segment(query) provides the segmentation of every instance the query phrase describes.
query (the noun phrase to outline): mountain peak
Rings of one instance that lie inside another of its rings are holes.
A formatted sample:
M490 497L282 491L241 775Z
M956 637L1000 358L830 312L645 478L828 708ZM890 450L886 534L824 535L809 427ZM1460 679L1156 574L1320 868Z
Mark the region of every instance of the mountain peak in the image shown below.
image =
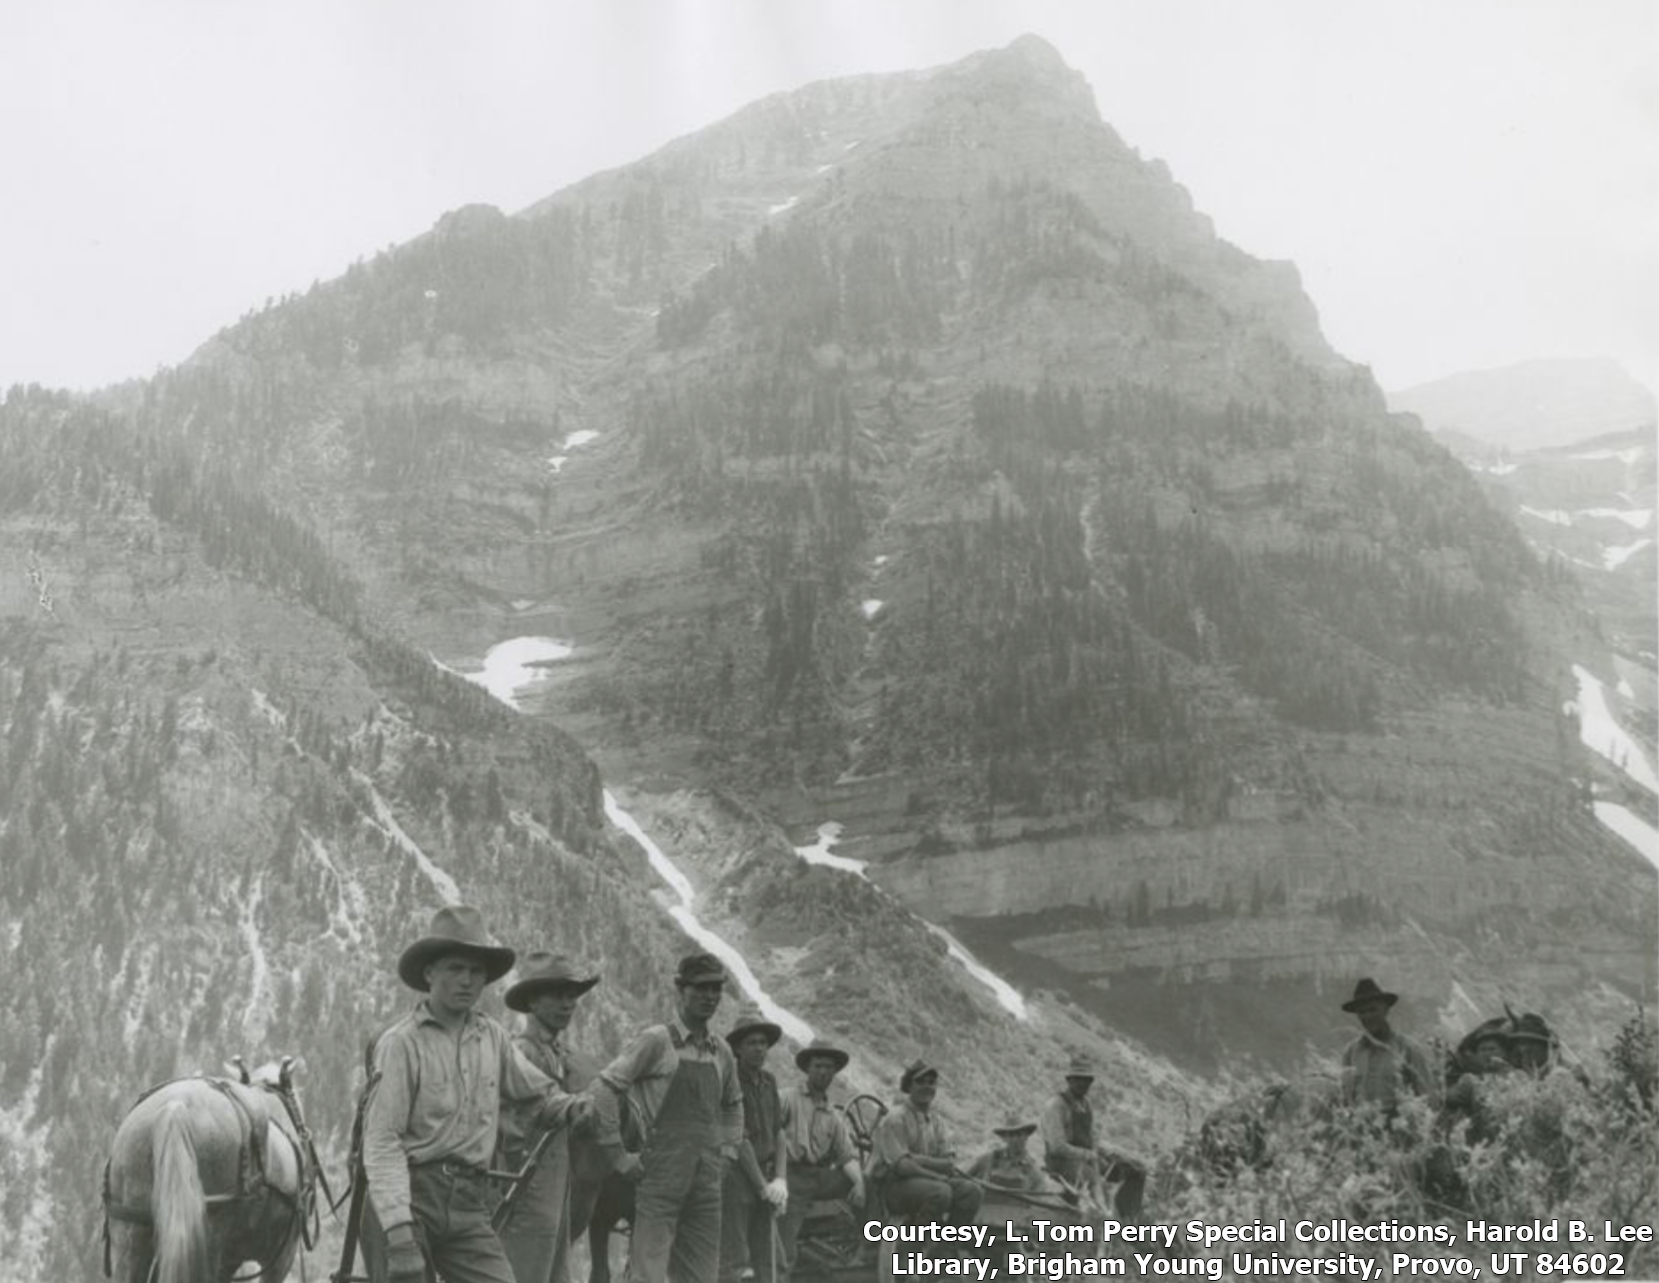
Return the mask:
M968 87L977 92L986 90L1044 94L1097 122L1099 118L1092 90L1082 73L1068 65L1057 49L1042 37L1027 32L1002 48L980 51L940 70L942 83Z

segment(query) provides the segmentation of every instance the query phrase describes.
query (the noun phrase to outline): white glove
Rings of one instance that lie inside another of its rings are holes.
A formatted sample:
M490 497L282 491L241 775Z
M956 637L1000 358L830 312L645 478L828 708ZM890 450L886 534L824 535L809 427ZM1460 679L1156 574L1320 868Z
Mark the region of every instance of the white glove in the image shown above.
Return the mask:
M777 1213L782 1214L786 1209L788 1198L787 1184L783 1178L773 1178L763 1187L763 1196L770 1203Z

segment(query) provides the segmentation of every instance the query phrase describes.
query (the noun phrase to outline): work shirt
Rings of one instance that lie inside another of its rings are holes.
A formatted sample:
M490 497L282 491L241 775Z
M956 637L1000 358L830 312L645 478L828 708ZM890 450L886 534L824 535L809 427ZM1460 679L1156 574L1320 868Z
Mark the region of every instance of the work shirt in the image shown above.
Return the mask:
M707 1034L693 1035L678 1019L642 1031L598 1076L612 1091L593 1092L598 1144L613 1153L622 1149L617 1095L625 1095L647 1145L658 1112L682 1061L713 1063L720 1083L719 1128L722 1146L730 1145L734 1150L744 1136L743 1098L734 1055L726 1041Z
M504 1028L489 1017L469 1011L457 1032L446 1029L424 1001L386 1030L377 1043L374 1062L379 1076L365 1115L362 1153L370 1196L382 1227L388 1230L410 1222L409 1166L446 1161L482 1171L487 1169L496 1144L500 1102L542 1102L535 1118L546 1125L561 1125L574 1101L514 1048Z
M572 1092L583 1084L574 1082L570 1054L560 1041L560 1031L551 1030L531 1016L521 1032L512 1039L512 1045L530 1065L539 1070L565 1092ZM517 1105L502 1111L500 1123L502 1147L509 1154L521 1157L534 1145L540 1129L535 1122L536 1111L533 1105Z
M743 1109L744 1133L751 1146L758 1165L765 1173L775 1159L781 1118L781 1101L775 1076L763 1068L751 1073L740 1067L738 1073Z
M882 1117L875 1131L873 1139L871 1176L878 1180L891 1175L901 1160L908 1156L936 1158L948 1158L952 1156L941 1121L929 1110L920 1110L907 1098Z
M1040 1118L1040 1134L1043 1140L1046 1161L1052 1168L1056 1159L1078 1162L1094 1157L1096 1150L1093 1109L1086 1098L1079 1100L1067 1090L1058 1093L1050 1101Z
M832 1166L838 1168L855 1159L856 1152L844 1118L828 1101L827 1095L814 1095L804 1081L782 1099L782 1107L785 1142L791 1169L800 1166Z
M1004 1148L1000 1146L979 1156L968 1170L968 1175L997 1187L1030 1192L1041 1192L1051 1189L1051 1183L1039 1168L1033 1157L1022 1149L1018 1154L1012 1155Z
M1379 1039L1364 1031L1344 1050L1342 1057L1342 1088L1344 1100L1352 1104L1374 1102L1391 1109L1403 1094L1423 1095L1437 1106L1440 1100L1440 1083L1423 1048L1404 1035L1391 1030L1386 1039Z

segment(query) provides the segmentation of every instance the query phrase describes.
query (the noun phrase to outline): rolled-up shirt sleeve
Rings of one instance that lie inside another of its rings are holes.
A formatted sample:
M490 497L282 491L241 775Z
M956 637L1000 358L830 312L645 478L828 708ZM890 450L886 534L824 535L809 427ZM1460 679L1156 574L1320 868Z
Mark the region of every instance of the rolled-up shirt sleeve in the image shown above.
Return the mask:
M642 1031L598 1075L598 1086L592 1093L596 1123L595 1140L600 1147L614 1154L622 1150L619 1101L638 1082L649 1075L661 1056L662 1044L668 1040L666 1030L655 1028ZM642 1130L649 1120L641 1118Z
M364 1118L363 1160L369 1195L381 1225L387 1230L412 1221L407 1155L401 1137L407 1123L418 1085L417 1059L413 1048L403 1037L384 1037L376 1050L375 1070L379 1078L371 1089Z
M520 1049L509 1040L502 1039L500 1091L502 1099L517 1103L540 1101L536 1115L537 1121L544 1127L551 1130L562 1127L577 1098L565 1092L558 1085L531 1062Z

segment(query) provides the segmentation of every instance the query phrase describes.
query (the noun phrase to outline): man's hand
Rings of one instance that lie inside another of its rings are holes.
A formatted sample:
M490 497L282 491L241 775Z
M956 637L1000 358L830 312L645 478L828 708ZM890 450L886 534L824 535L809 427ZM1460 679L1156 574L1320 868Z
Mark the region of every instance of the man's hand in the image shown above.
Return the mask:
M764 1185L762 1195L773 1208L776 1214L781 1215L786 1211L788 1196L787 1184L784 1179L775 1177Z
M411 1224L404 1224L387 1231L388 1253L388 1283L424 1283L426 1276L426 1261Z
M860 1207L864 1205L866 1198L866 1193L864 1183L861 1177L853 1180L851 1191L848 1196L848 1202L855 1207Z
M643 1164L638 1154L624 1151L614 1164L613 1171L618 1175L631 1182L637 1182L644 1174Z

